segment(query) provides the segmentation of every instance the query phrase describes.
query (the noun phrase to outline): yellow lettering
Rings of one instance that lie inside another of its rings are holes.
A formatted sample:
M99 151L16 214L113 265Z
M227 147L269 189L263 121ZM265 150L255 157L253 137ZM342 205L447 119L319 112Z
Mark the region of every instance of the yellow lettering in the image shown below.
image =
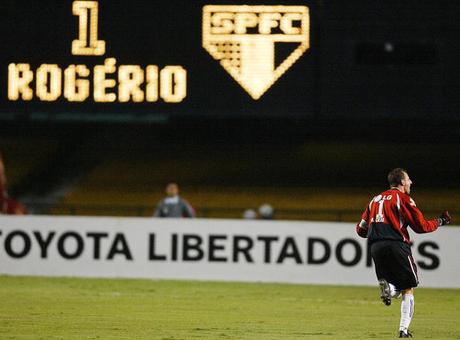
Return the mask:
M258 23L258 18L256 14L252 13L236 13L235 16L235 30L234 30L236 34L246 34L247 32L247 28L252 27L256 27Z
M82 102L88 98L89 94L89 80L85 79L81 79L77 78L77 75L83 77L88 77L91 71L84 65L70 65L64 72L64 96L68 101L73 102Z
M146 78L147 82L146 89L146 100L149 102L156 102L158 99L158 66L154 65L149 65L146 69Z
M187 83L186 70L180 66L167 66L161 70L160 75L160 94L162 98L165 102L169 102L174 103L181 102L187 95L186 91Z
M105 54L105 41L102 40L98 40L98 1L74 1L72 8L73 14L79 17L79 38L72 41L72 55L95 55L99 56ZM89 22L89 34L88 31L88 20Z
M18 100L21 95L23 100L30 101L33 97L33 92L29 85L33 78L33 73L30 69L30 64L17 64L11 63L8 67L8 100Z
M119 67L118 72L119 87L118 88L118 98L120 102L128 102L132 98L133 102L140 102L144 101L144 92L140 89L140 85L144 82L144 72L139 65L124 65Z
M116 99L116 94L112 93L106 93L106 89L115 87L116 83L115 79L106 79L106 74L112 73L116 72L116 58L106 58L104 64L105 65L98 65L94 67L94 98L96 102L114 102Z
M271 29L276 27L278 26L278 22L281 18L281 14L279 13L261 13L260 16L259 33L264 34L269 34L271 33Z
M43 64L37 69L36 76L36 94L39 99L43 101L54 101L58 99L61 94L62 80L62 71L57 64Z
M233 21L232 23L233 17L234 17L232 13L224 12L220 13L216 13L212 16L211 21L212 22L211 33L216 34L228 34L232 32L233 30Z
M292 27L293 21L301 21L303 16L299 13L287 13L281 18L280 27L281 29L284 33L294 35L301 34L301 29L297 27Z
M32 100L35 95L40 101L56 101L62 96L69 102L85 102L91 95L91 89L94 102L129 102L140 103L145 101L150 102L156 102L161 98L164 102L173 103L181 102L187 95L187 72L181 65L170 65L161 69L156 65L148 65L145 69L138 65L116 65L117 60L113 58L106 58L103 64L94 66L92 75L88 66L81 64L77 65L71 64L65 70L56 64L42 64L34 72L29 64L8 64L8 100ZM112 75L117 74L118 78Z

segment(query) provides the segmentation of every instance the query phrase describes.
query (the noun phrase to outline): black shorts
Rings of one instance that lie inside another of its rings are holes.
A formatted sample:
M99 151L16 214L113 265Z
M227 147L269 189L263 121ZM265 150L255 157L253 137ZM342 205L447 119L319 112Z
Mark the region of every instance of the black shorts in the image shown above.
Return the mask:
M374 261L376 273L378 279L386 279L388 282L393 284L398 290L402 290L417 287L418 283L417 268L413 259L410 246L406 243L399 241L384 240L375 242L371 246L371 255Z

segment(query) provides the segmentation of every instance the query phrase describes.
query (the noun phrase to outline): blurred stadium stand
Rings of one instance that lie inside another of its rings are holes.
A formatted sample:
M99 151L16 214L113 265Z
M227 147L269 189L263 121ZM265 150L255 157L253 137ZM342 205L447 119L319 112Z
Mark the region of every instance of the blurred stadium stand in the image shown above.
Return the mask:
M22 199L33 213L48 214L135 216L151 216L155 205L164 195L164 185L172 180L181 183L181 195L191 202L196 209L199 217L228 218L241 218L244 210L268 203L275 207L275 219L295 219L349 221L356 221L372 194L387 186L385 178L387 171L394 166L407 167L414 180L414 196L427 215L436 215L441 210L447 208L454 212L460 211L460 193L456 175L459 169L460 146L458 142L429 144L416 137L423 129L406 134L412 142L405 142L392 135L390 143L376 137L369 142L364 130L358 139L337 133L324 137L325 131L334 131L317 126L313 134L305 135L288 123L251 122L244 127L239 123L202 121L149 127L103 125L90 127L61 124L58 129L46 124L39 128L15 128L10 135L5 128L1 140L11 180L11 192ZM444 157L442 163L432 164L433 155Z

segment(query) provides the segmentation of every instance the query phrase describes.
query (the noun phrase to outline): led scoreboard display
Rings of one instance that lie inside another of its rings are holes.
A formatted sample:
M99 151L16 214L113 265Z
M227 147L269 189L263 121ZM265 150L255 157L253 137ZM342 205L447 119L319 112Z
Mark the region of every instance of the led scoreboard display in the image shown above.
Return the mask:
M315 52L311 21L313 6L303 1L282 2L266 1L253 1L248 5L227 1L208 2L171 0L166 2L142 1L72 0L62 1L21 1L3 0L0 7L2 13L0 55L0 119L26 117L34 119L159 119L170 116L221 116L225 117L258 116L312 117L315 105Z

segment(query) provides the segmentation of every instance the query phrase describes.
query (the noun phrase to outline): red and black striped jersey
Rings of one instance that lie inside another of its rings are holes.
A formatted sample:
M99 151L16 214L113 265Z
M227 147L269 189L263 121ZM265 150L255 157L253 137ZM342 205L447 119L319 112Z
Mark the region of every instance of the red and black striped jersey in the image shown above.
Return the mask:
M413 199L408 195L396 189L389 189L374 197L363 212L361 222L357 224L356 229L359 236L368 238L370 242L387 239L388 240L399 240L410 244L410 237L407 228L410 227L415 233L427 233L435 231L439 226L439 221L436 219L430 220L426 220L421 212L417 207Z

